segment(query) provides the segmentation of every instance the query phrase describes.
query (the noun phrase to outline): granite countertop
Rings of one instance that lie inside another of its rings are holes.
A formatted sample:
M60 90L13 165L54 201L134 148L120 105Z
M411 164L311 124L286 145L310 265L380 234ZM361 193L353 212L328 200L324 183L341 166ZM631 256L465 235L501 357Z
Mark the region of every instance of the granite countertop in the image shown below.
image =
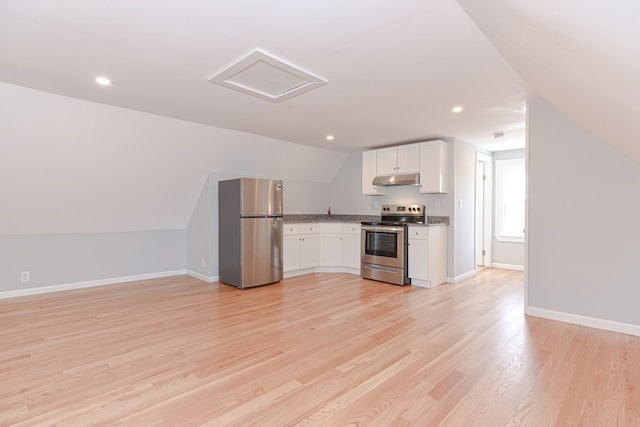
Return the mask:
M341 223L359 223L365 221L372 222L376 222L381 220L380 215L349 215L335 214L330 217L326 214L283 214L284 223L326 223L330 222ZM426 224L419 224L419 226L442 225L449 225L449 216L427 216L427 220Z

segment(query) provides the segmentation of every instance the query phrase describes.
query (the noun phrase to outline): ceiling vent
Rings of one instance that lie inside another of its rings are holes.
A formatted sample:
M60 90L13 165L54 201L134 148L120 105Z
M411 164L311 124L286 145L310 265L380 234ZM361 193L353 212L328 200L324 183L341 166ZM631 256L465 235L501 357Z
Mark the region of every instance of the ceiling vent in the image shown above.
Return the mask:
M327 83L327 81L281 59L275 57L259 49L255 50L231 66L210 78L209 82L218 84L248 94L277 103L314 89Z

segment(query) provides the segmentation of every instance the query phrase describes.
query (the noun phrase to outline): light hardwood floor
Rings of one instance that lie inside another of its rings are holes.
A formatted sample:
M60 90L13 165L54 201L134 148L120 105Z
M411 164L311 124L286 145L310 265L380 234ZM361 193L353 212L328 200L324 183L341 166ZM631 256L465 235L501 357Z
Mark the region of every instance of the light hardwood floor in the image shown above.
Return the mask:
M241 291L223 284L209 284L183 276L0 301L0 425L76 425L345 426L640 426L640 338L530 317L523 316L523 273L489 268L471 279L430 289L394 286L344 274L316 274L288 279L279 284Z

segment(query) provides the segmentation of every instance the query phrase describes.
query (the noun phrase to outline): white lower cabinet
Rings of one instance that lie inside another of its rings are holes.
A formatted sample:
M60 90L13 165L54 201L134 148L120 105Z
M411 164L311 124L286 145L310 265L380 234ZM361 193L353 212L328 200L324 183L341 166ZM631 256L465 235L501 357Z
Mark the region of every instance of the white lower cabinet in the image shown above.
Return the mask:
M360 224L343 224L342 245L342 266L360 271L361 259L361 231Z
M321 245L320 266L326 267L329 266L342 266L342 223L321 223L320 227L321 233Z
M285 224L283 231L283 272L289 272L318 267L322 267L319 271L344 272L353 272L357 269L359 275L360 263L360 224L352 223L322 223L320 224Z
M409 242L408 261L409 275L412 285L431 288L445 282L447 270L447 225L436 225L427 227L409 226Z
M308 268L318 267L320 254L320 229L319 224L285 224L283 231L283 271L288 272Z
M296 270L300 269L301 261L301 241L299 235L283 235L283 272L287 272Z
M318 266L319 262L320 248L320 238L318 234L304 234L300 237L302 238L301 253L301 268L312 268Z

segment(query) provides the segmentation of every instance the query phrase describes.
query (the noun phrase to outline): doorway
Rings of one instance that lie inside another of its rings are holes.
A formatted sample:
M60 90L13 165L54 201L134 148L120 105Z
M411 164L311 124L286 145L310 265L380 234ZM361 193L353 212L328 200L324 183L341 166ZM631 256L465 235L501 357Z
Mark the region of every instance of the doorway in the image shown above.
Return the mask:
M475 219L475 248L476 272L492 266L492 234L493 212L492 206L493 172L493 160L491 156L481 153L476 153Z

